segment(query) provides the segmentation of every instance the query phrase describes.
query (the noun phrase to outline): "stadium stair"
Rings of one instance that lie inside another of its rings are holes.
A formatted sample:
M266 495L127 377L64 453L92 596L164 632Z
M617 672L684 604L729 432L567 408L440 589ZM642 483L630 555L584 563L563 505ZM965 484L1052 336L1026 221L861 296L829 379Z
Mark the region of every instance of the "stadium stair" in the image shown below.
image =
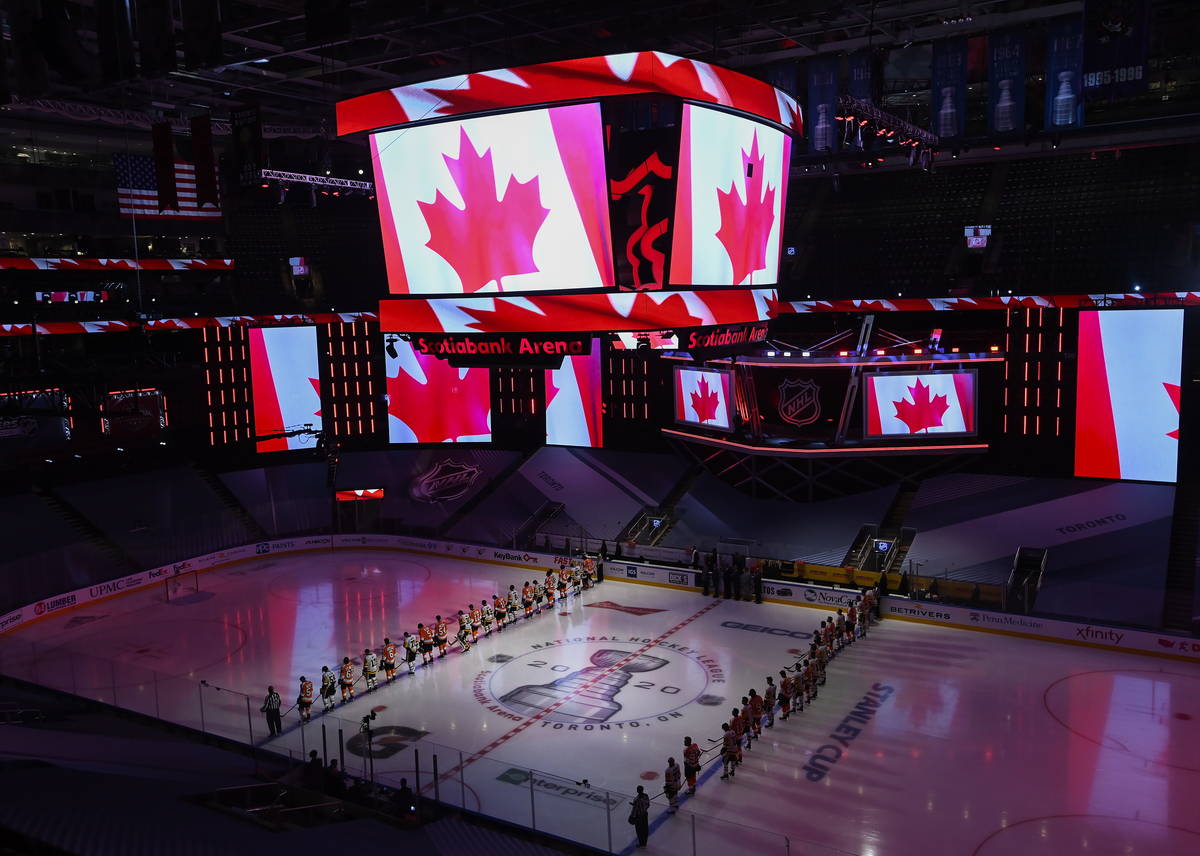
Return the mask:
M114 567L127 569L128 573L136 573L145 569L86 517L70 504L44 487L34 485L33 491L51 511L57 515L72 529L112 560Z
M879 527L875 524L863 524L847 552L841 563L841 567L850 567L861 570L866 555L878 532Z
M196 463L192 463L191 467L197 475L213 492L223 505L239 519L256 540L266 540L273 536L253 518L236 496L224 483L220 478L204 467ZM277 532L275 536L282 534Z
M1177 488L1165 587L1162 625L1164 629L1198 635L1200 624L1194 617L1197 613L1195 601L1197 576L1200 572L1200 492L1200 485L1180 484Z
M456 525L466 518L485 500L510 478L519 471L528 459L532 456L536 449L530 449L525 451L500 472L484 487L466 501L443 521L437 530L440 537L448 537Z
M676 506L691 489L706 469L699 463L693 463L683 474L658 506L647 506L629 521L616 537L619 542L637 541L653 546L660 544L666 537L677 520ZM652 528L651 519L659 519L663 522L658 528ZM649 532L651 537L646 537Z

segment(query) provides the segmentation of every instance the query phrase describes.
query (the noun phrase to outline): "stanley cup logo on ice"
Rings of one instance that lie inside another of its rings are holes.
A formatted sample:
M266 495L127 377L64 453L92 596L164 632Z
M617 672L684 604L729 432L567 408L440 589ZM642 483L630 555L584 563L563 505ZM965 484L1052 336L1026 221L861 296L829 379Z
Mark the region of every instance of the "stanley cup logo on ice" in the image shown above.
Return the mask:
M566 677L548 684L534 684L517 687L499 700L514 711L527 715L535 715L560 702L564 702L546 717L547 721L578 724L603 723L622 710L622 705L614 699L634 674L656 670L668 664L668 660L646 655L638 655L614 671L614 667L630 657L630 652L608 649L604 649L593 654L590 659L592 666L572 673Z

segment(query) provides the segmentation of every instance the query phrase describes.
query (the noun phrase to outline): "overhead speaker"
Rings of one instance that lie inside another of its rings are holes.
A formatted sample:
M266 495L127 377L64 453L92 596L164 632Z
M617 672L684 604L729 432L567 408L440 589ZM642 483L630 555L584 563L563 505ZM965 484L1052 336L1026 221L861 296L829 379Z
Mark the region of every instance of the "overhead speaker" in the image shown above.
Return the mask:
M305 0L306 40L307 45L320 45L348 39L352 31L351 20L350 0Z
M138 0L136 8L136 30L140 72L143 77L150 78L163 76L177 69L176 48L172 4L161 0Z
M135 73L132 26L129 4L125 0L93 0L96 17L96 30L102 79L107 83L130 79Z
M181 0L184 58L185 66L190 69L215 67L223 64L221 2L217 0Z

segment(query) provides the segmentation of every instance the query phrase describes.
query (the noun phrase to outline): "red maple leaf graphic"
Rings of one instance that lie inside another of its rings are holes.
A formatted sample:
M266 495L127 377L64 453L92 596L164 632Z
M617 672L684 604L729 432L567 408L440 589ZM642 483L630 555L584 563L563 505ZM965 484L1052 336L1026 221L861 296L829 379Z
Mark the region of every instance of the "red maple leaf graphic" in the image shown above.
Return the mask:
M903 398L899 401L892 401L896 409L895 417L906 424L912 434L929 428L942 426L942 417L949 408L946 395L938 395L931 398L929 388L918 379L915 386L907 388L912 401Z
M1175 408L1178 416L1180 408L1180 393L1181 389L1180 385L1165 383L1163 385L1171 401ZM1174 431L1168 432L1166 436L1177 439L1179 438L1179 430L1177 427Z
M791 302L773 297L768 297L766 301L767 309L767 318L772 319L777 318L785 314L795 314L796 310Z
M775 188L767 187L765 175L765 156L759 154L755 131L751 151L747 154L743 148L741 170L745 175L745 201L738 194L735 182L731 181L729 191L717 190L721 226L716 235L728 254L733 268L732 284L741 284L750 274L767 266L766 257L768 239L775 219L774 210Z
M697 421L701 423L716 419L719 402L719 395L714 391L709 390L707 379L703 376L698 380L697 391L690 393L691 405L697 417Z
M633 302L631 311L627 317L631 319L651 318L653 327L657 329L679 328L701 326L705 324L705 319L691 314L682 295L675 293L660 301L653 299L645 292L639 292ZM645 329L644 324L637 329Z
M460 370L449 365L447 361L435 357L418 355L417 359L426 378L425 383L420 382L402 368L397 368L397 375L387 377L388 411L405 424L416 434L416 443L455 441L459 436L489 435L490 390L488 369L482 368L468 369L460 378Z
M539 181L535 176L522 184L511 174L498 196L491 149L480 153L463 127L460 133L459 157L455 159L447 155L443 158L465 206L460 208L438 191L433 202L417 201L431 234L426 246L446 260L460 277L464 293L476 292L494 280L502 291L502 277L539 271L532 257L532 245L550 210L541 206Z
M315 378L308 378L318 398L318 403L320 400L321 392L319 382L319 380ZM319 409L313 413L316 416L321 417L323 412Z
M545 372L545 381L546 389L545 406L548 411L561 389L554 384L554 370L548 369Z

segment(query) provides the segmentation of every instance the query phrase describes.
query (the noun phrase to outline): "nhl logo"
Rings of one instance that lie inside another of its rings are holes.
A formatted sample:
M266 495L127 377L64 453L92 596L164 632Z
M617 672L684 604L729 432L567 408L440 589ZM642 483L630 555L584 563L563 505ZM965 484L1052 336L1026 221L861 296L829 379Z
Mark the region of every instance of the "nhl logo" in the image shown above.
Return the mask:
M787 379L778 386L779 397L778 410L780 416L784 421L799 427L807 426L815 422L821 415L819 393L821 388L812 380Z
M444 459L432 467L429 471L417 477L410 486L410 494L414 499L430 503L450 501L458 499L465 495L482 472L478 466L456 462L451 459Z

